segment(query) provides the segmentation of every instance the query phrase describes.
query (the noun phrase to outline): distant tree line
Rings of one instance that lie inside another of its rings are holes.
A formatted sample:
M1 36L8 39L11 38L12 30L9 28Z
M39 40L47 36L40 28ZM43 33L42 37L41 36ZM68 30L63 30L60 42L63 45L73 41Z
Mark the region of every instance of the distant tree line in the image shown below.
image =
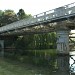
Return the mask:
M3 10L5 11L0 10L0 26L3 26L11 23L22 19L25 18L27 18L31 16L30 14L26 14L23 9L19 9L18 13L16 13L12 10Z

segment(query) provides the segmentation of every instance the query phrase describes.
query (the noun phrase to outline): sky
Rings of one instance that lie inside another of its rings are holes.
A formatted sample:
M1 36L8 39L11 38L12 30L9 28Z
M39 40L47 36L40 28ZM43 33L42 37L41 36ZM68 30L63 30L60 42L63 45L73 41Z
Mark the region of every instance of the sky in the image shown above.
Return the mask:
M19 9L23 8L21 9L25 9L23 10L28 14L34 15L47 11L61 6L69 4L75 2L75 0L0 0L0 10L4 10L3 11L8 9L12 9L13 10L17 13L19 10Z

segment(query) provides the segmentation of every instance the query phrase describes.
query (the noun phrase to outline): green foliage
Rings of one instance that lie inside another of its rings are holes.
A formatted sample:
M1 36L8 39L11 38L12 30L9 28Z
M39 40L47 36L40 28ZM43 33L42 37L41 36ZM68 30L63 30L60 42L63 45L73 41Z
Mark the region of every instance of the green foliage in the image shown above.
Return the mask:
M16 42L15 41L15 46L18 51L19 52L15 51L18 53L22 54L26 51L24 50L31 49L29 47L30 45L33 41L33 36L30 37L30 35L26 35L24 36L19 36Z
M15 42L14 45L16 48L16 53L22 54L20 55L26 54L25 50L36 50L34 49L39 50L40 50L44 49L42 50L47 49L56 49L56 35L53 31L53 33L42 34L38 34L30 35L19 36ZM17 52L17 50L18 50L18 51Z
M23 19L28 18L32 15L28 14L26 14L23 9L19 9L19 12L17 14L19 20Z
M17 21L21 19L23 19L31 17L31 15L30 14L26 14L23 9L20 9L18 13L17 14L12 10L8 10L10 9L4 11L0 10L0 26L3 26L11 23Z
M15 12L12 10L5 10L4 13L4 15L13 16L15 15Z
M3 26L11 23L18 20L17 17L17 16L13 10L5 10L2 14L0 18L0 26Z
M36 49L55 49L56 47L56 35L53 31L52 33L40 34L35 34L34 36L35 48Z
M1 9L0 12L0 18L3 14L3 11Z

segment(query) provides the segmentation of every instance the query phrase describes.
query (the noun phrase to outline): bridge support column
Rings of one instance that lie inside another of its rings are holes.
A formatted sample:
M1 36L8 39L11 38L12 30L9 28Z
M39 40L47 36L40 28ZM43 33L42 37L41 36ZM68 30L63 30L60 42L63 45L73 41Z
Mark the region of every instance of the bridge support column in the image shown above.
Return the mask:
M63 29L57 31L57 64L58 68L57 75L61 75L59 74L64 75L70 75L69 70L69 31L67 30L61 30Z
M69 31L67 30L58 30L57 33L57 53L60 54L68 54L69 52Z
M0 56L3 57L4 57L4 40L0 40Z

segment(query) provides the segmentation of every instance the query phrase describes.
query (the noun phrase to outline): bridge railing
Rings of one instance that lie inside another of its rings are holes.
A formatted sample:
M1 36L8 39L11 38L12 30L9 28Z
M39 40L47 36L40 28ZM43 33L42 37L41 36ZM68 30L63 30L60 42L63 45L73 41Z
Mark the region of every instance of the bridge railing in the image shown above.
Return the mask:
M14 22L5 26L0 27L0 33L7 31L13 30L16 29L25 27L30 26L37 24L38 25L40 23L47 22L45 21L50 21L63 18L73 16L75 16L75 3L71 3L71 4L66 5L55 9L44 12L33 16L33 17L26 19L21 20L16 22Z

